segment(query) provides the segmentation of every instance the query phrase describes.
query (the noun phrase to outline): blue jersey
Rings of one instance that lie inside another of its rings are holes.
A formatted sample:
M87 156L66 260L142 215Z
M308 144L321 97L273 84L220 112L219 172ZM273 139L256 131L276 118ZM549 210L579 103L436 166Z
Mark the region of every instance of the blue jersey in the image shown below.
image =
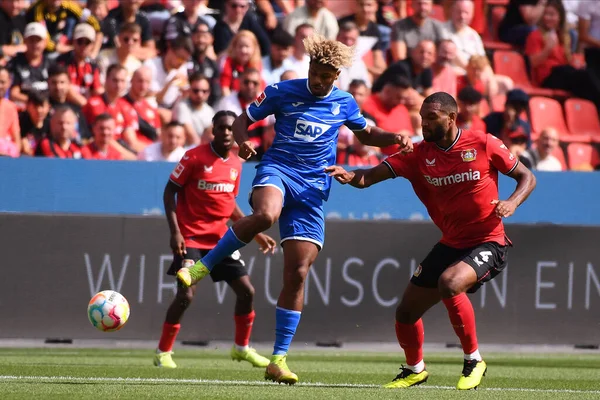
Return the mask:
M307 79L298 79L281 82L270 86L246 109L250 119L256 122L274 113L276 119L275 128L276 135L272 145L263 156L261 165L279 166L285 174L292 174L310 186L322 190L325 200L328 196L331 180L323 170L327 166L335 164L339 126L346 125L350 130L357 131L365 129L367 124L352 95L335 87L326 97L316 97L309 91Z

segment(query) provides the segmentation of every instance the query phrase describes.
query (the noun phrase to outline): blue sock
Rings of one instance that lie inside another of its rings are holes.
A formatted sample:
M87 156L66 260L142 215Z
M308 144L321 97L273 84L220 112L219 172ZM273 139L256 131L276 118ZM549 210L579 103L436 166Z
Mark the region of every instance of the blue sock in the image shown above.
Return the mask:
M287 354L289 347L294 336L301 317L301 312L289 310L278 307L276 309L276 339L275 341L273 355L282 355Z
M216 246L203 257L201 261L208 270L212 271L213 267L230 255L247 244L239 240L231 228L229 228L223 237L219 241Z

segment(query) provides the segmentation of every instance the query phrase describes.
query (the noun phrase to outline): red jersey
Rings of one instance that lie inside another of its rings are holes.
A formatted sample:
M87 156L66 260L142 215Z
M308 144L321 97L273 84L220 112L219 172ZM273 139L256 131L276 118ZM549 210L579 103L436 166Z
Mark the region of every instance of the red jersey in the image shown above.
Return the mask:
M161 126L161 121L158 109L153 107L147 100L143 99L135 102L128 94L122 98L131 105L137 114L139 129L136 133L137 140L146 145L152 144L158 137L157 133Z
M72 141L70 142L69 146L66 150L62 149L58 143L51 139L46 138L40 141L36 149L35 156L42 156L52 158L67 158L78 159L82 158L81 147L76 143Z
M187 151L170 176L171 181L182 188L177 197L177 206L176 211L178 223L186 245L192 248L207 249L212 249L226 232L228 228L227 223L235 207L235 199L238 193L242 164L236 153L231 153L227 159L223 159L214 152L211 144L204 144Z
M116 125L115 134L115 140L119 140L124 130L130 128L137 132L139 128L137 113L129 103L122 98L118 98L113 104L109 104L105 95L93 96L89 99L87 104L81 109L87 121L89 126L92 126L97 116L103 113L109 113L115 120Z
M498 199L498 171L507 175L517 167L518 160L498 138L480 131L459 130L456 140L448 149L442 149L434 143L420 142L414 145L414 152L407 154L396 153L384 161L396 175L404 177L410 181L416 194L426 207L433 221L443 233L441 243L454 248L463 249L475 246L485 242L495 242L501 245L507 244L503 223L494 213L495 205L491 204L492 200Z
M56 63L66 67L70 78L71 84L82 96L89 97L91 94L92 90L100 90L102 87L102 83L100 77L100 70L97 64L91 58L87 58L82 64L78 64L75 59L74 50L61 55L56 59Z
M110 160L121 160L123 155L113 147L109 145L107 148L106 152L102 152L96 147L95 143L92 142L82 148L81 152L84 159Z

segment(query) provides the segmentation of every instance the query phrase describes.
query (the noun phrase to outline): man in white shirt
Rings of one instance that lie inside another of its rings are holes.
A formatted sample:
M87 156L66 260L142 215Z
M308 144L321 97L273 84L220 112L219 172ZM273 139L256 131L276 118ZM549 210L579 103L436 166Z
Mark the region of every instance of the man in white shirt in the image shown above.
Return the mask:
M294 44L294 37L284 30L280 28L276 29L271 38L271 50L270 54L262 58L262 76L266 85L271 85L279 82L281 74L285 71L294 68L291 62L288 58L291 52L292 45Z
M474 16L474 4L472 0L457 0L452 7L451 19L445 23L445 27L451 36L451 40L456 44L457 50L457 56L455 60L455 66L465 69L471 57L475 55L486 55L481 37L474 29L469 26Z
M355 58L350 68L342 68L338 79L337 86L342 90L347 91L351 82L354 80L360 80L365 82L370 89L371 85L371 77L365 64L358 54L355 54ZM347 21L341 24L337 40L347 46L351 47L355 46L360 35L360 31L355 23L351 21Z
M200 73L193 73L190 77L190 86L188 98L182 100L177 103L173 110L173 120L180 122L184 127L186 135L186 143L189 145L196 145L202 142L211 141L210 132L213 116L215 112L207 103L211 91L209 79Z
M315 28L315 32L321 34L331 41L336 39L338 32L338 23L334 14L326 8L326 0L306 0L304 6L298 7L287 16L283 23L284 29L293 35L299 25L306 23L310 24Z
M560 162L553 154L559 146L559 135L555 128L550 127L543 130L542 131L537 141L537 146L535 149L525 151L520 154L515 153L524 164L532 169L543 171L562 171L563 168Z
M150 89L155 96L158 106L164 109L171 109L180 96L182 90L186 90L189 86L188 82L187 73L193 50L193 45L190 37L181 36L168 43L168 49L164 55L147 60L144 64L152 70L153 74L152 84ZM165 118L165 120L170 120L170 118Z
M146 161L156 161L179 162L187 150L183 147L185 143L185 133L183 125L176 121L172 121L165 126L161 132L161 140L146 147L138 155L139 160Z
M237 115L241 115L244 110L257 98L260 93L261 87L261 79L260 72L253 68L248 68L242 73L240 80L240 88L239 92L234 91L228 96L221 99L215 108L215 112L226 110L233 111Z
M290 65L289 69L295 71L299 78L308 78L308 73L310 61L310 57L306 53L303 42L306 37L311 36L314 32L314 27L309 24L301 24L296 28L292 53L288 58L289 64Z

